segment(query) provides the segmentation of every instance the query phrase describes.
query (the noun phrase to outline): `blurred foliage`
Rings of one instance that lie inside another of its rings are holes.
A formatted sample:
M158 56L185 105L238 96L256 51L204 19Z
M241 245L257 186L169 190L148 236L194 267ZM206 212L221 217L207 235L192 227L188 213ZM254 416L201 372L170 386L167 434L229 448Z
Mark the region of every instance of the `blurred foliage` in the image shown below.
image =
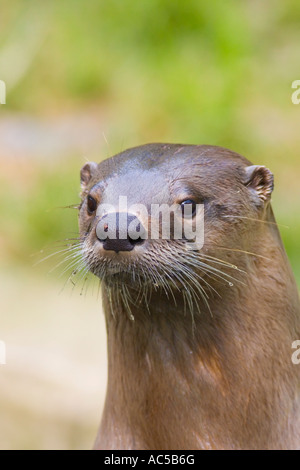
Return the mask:
M38 117L53 116L96 108L102 112L112 153L119 150L121 141L127 147L151 141L221 144L243 154L255 162L269 165L275 174L277 185L274 201L279 222L291 225L289 230L283 229L283 236L297 276L300 281L300 256L297 244L300 232L298 213L299 194L297 173L299 169L298 151L300 142L299 123L300 107L291 104L291 82L299 77L299 39L300 5L296 0L261 2L257 0L239 2L235 0L208 2L192 0L184 4L176 0L133 1L76 0L60 2L29 0L13 0L2 5L0 21L0 78L7 82L7 105L0 110L1 115L25 113ZM30 186L19 177L16 190L5 172L1 180L2 219L10 221L1 237L8 239L7 259L23 263L32 251L76 229L76 214L71 211L59 211L54 208L76 202L78 187L78 174L82 161L65 154L51 164L28 160L22 165L34 167L30 172Z
M66 239L76 238L78 234L76 210L67 206L79 203L78 168L72 167L71 161L67 160L59 168L36 165L30 176L30 185L19 181L12 192L11 182L0 177L0 196L2 203L1 216L6 222L3 226L1 236L2 240L6 247L2 257L2 262L9 265L13 261L19 264L35 265L45 257L62 249L67 243ZM46 267L52 268L58 261L52 262L41 264L42 269ZM21 175L27 175L21 169Z

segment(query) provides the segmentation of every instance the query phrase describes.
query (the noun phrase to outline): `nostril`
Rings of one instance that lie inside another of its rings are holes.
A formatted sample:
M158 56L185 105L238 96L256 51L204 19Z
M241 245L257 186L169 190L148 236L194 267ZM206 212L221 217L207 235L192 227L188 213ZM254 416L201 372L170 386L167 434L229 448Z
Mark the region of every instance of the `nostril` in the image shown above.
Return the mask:
M129 242L133 245L141 244L144 242L144 238L142 236L144 235L145 231L143 227L141 227L141 224L135 216L132 217L132 219L130 215L129 216L128 236L127 237ZM133 224L132 228L131 224ZM140 234L140 236L137 235Z
M136 239L134 239L129 236L128 235L128 240L132 245L136 245L144 243L145 240L140 237L139 237Z

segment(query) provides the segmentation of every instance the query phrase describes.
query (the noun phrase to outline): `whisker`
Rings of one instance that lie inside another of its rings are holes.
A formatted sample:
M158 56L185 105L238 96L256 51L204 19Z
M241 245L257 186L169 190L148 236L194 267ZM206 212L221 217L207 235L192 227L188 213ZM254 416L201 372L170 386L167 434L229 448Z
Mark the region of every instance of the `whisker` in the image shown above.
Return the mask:
M79 243L78 245L70 247L67 247L63 249L50 254L40 260L39 260L32 266L36 266L41 263L55 256L57 256L66 253L70 253L72 250L76 251L80 245Z
M226 261L222 260L219 259L206 254L201 254L203 253L199 254L200 258L203 257L208 259L212 262L222 265L225 267L231 268L245 274L247 274L246 271L243 270L239 268L235 265Z
M288 229L291 227L281 224L276 223L278 222L274 222L258 219L252 218L244 216L230 215L224 215L221 217L226 218L235 218L246 219L248 220L262 223L267 224L283 227Z
M269 261L271 261L270 258L264 256L259 254L250 252L245 250L229 248L216 245L214 247L218 249L221 249L233 252L238 252L246 254L268 260Z
M57 206L56 209L74 209L78 210L80 207L80 203L74 203L76 204L72 204L65 206Z

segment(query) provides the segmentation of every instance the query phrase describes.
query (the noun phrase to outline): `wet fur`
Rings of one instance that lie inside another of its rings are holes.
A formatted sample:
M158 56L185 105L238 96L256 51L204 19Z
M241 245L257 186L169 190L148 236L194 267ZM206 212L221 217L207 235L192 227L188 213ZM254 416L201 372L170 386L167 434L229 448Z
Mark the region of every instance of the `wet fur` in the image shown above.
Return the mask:
M273 180L271 173L263 167L251 168L251 163L236 153L219 147L152 144L128 150L97 165L85 166L82 173L82 201L79 214L80 240L73 254L84 273L89 270L102 279L104 308L108 335L108 382L106 402L95 448L120 449L300 449L300 367L291 363L291 343L300 337L300 313L298 292L270 205ZM91 193L101 202L102 198L128 194L137 202L148 203L156 192L162 203L171 203L183 194L189 194L205 203L205 244L201 252L187 252L184 242L160 240L147 243L136 252L125 253L117 258L96 250L95 219L86 213L86 195ZM111 266L119 269L120 273L111 274Z

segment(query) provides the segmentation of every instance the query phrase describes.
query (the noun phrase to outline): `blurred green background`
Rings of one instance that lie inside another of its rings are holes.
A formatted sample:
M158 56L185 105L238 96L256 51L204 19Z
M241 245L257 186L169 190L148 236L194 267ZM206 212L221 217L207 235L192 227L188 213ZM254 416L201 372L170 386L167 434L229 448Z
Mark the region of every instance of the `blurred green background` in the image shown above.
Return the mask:
M64 283L59 269L49 274L56 262L50 260L34 266L40 250L50 253L56 251L57 241L77 235L77 211L61 208L78 202L80 168L86 161L103 159L128 147L154 141L220 145L241 153L254 163L268 166L275 175L274 209L294 272L300 286L299 213L300 187L299 183L300 107L291 103L292 82L299 78L300 3L296 0L263 2L257 0L208 2L193 0L185 3L175 0L63 1L12 0L1 5L0 26L0 79L5 81L7 89L6 105L0 105L0 179L1 223L0 243L1 265L1 314L0 337L7 344L7 365L0 367L0 448L90 448L95 435L103 401L106 377L105 338L100 300L94 295L80 296L80 288L72 294L66 289L58 296Z

